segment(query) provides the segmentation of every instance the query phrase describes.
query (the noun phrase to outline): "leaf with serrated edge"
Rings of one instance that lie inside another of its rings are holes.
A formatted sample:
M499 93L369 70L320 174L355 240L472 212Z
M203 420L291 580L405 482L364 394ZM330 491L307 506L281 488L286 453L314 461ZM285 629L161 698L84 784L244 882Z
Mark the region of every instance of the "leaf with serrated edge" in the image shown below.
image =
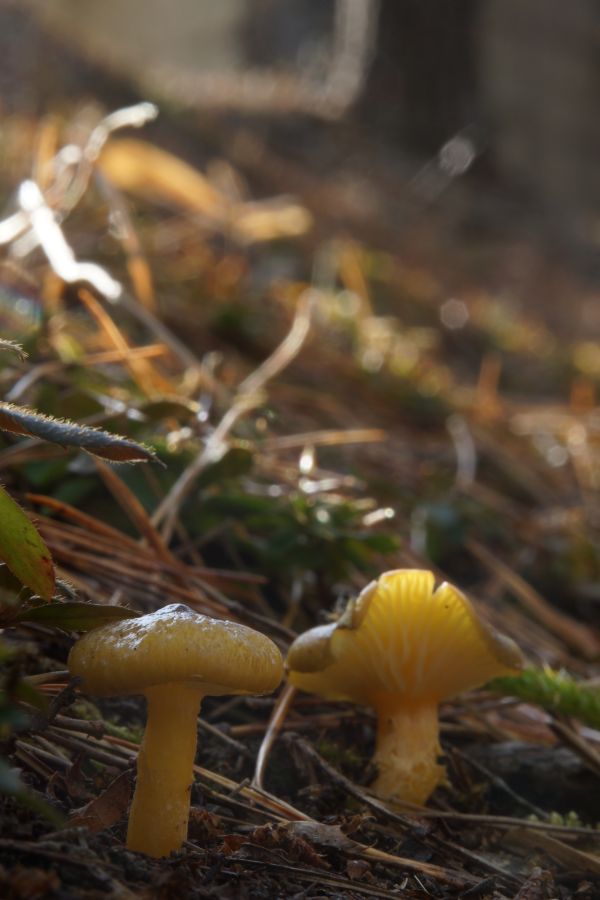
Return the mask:
M31 622L60 628L65 631L87 631L112 622L124 619L137 617L139 613L122 607L108 605L77 602L69 602L65 603L55 603L39 607L31 608L20 613L14 618L12 622Z
M49 600L53 595L55 587L55 579L54 568L50 552L35 527L21 508L0 485L0 557L17 578L27 587L44 599Z
M122 462L158 461L152 451L138 443L108 432L68 421L56 419L25 408L2 402L0 406L0 429L19 434L37 437L64 447L74 447L85 450L90 453L113 461Z
M21 360L24 360L28 355L23 349L21 345L15 342L8 340L0 339L0 351L9 351L14 353L18 355Z

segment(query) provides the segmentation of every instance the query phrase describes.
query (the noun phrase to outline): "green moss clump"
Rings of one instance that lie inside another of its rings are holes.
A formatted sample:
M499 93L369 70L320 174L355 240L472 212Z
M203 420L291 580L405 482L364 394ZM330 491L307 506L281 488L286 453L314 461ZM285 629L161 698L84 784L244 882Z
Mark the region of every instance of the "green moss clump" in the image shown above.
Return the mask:
M528 668L517 676L509 676L496 679L488 684L488 688L503 695L512 696L540 706L549 712L570 716L593 728L600 728L600 690L591 688L578 682L563 671L557 671L547 667L542 668Z

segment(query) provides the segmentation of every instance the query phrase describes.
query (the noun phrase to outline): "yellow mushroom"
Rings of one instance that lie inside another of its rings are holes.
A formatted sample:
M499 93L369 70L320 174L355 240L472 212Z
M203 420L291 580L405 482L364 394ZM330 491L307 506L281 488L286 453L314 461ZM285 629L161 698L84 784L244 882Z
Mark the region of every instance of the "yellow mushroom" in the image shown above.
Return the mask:
M350 601L339 621L311 629L297 638L290 648L286 662L291 684L330 699L348 700L375 707L378 719L375 760L379 773L372 790L382 798L423 804L445 777L445 768L438 763L439 747L438 703L445 699L482 684L492 678L518 671L525 663L519 649L511 639L499 634L481 619L468 599L452 585L443 582L436 590L434 576L430 571L405 569L388 572L366 587L358 597Z
M197 740L197 719L202 699L208 695L269 693L277 687L282 677L283 665L279 650L268 637L240 624L213 619L196 613L184 605L174 604L138 618L123 620L93 630L81 637L72 648L68 663L71 674L82 678L82 690L98 696L143 694L147 701L147 725L138 758L137 781L129 817L127 847L155 857L165 856L180 847L187 835L191 788Z

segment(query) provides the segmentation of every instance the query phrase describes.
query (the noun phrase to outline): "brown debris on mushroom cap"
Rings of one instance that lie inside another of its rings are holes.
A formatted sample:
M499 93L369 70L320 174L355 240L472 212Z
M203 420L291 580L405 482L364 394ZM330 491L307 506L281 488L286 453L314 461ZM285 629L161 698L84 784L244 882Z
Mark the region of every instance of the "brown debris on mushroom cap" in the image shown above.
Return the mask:
M141 693L147 688L164 682L202 684L204 694L223 694L232 693L257 694L270 692L278 686L282 675L282 662L278 649L266 636L238 623L206 617L181 604L172 604L147 615L117 622L90 631L73 646L69 659L69 668L72 674L82 678L84 690L100 696Z
M515 672L523 666L523 655L512 640L495 632L477 613L467 598L451 584L444 583L434 590L435 578L428 570L406 570L389 571L366 588L349 606L338 622L310 630L299 637L291 646L286 662L291 683L304 690L334 699L342 699L371 704L377 695L392 693L410 700L423 699L439 701L484 683L494 677Z

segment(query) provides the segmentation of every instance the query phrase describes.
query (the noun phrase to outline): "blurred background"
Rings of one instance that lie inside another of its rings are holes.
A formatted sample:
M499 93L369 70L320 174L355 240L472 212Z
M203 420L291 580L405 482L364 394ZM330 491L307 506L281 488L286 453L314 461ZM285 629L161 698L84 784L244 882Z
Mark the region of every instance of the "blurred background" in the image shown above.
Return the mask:
M508 311L535 310L552 328L571 334L600 335L598 294L600 222L599 123L598 5L591 0L461 0L452 4L426 0L254 0L172 0L168 5L157 0L29 0L0 2L0 108L4 117L72 110L72 104L92 101L110 109L141 97L158 101L162 113L151 137L199 166L216 154L230 159L251 182L253 194L294 193L327 228L333 223L356 238L375 243L439 274L448 291L492 290Z

